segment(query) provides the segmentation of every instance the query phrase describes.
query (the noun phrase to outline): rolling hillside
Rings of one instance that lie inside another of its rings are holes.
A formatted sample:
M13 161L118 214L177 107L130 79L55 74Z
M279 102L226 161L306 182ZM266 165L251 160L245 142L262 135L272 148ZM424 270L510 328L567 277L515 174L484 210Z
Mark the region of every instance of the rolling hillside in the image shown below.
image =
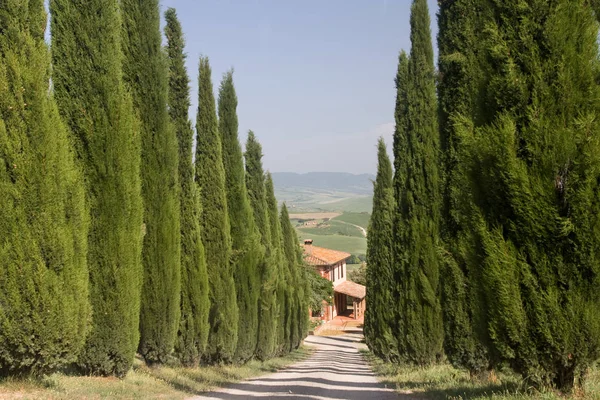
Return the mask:
M301 212L328 211L349 212L371 212L372 204L372 181L375 176L368 174L353 175L348 173L315 172L306 174L288 173L272 173L277 197L281 202L285 202L292 213Z

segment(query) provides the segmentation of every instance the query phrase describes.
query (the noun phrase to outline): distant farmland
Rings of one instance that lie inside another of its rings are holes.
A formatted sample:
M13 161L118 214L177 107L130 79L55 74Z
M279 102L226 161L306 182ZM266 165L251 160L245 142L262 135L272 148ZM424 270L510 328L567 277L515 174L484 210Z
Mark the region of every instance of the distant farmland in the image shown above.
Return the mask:
M341 215L341 213L333 212L314 212L312 213L303 213L289 214L290 220L315 220L332 219Z
M362 229L367 229L370 216L368 213L347 212L341 213L333 213L315 212L313 213L306 213L290 214L290 218L295 226L300 240L312 239L315 246L330 248L336 250L348 252L357 255L366 253L367 242Z

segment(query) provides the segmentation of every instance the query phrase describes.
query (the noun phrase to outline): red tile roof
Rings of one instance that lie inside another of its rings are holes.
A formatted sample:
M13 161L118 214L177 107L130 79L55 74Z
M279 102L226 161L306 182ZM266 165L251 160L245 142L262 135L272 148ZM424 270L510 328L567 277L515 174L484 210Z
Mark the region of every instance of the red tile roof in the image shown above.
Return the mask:
M359 299L363 299L366 295L366 287L351 281L346 281L341 283L334 287L334 291L340 293Z
M311 245L303 245L304 253L304 257L307 262L311 265L316 266L327 266L335 264L348 258L352 255L349 253L333 250L319 247Z

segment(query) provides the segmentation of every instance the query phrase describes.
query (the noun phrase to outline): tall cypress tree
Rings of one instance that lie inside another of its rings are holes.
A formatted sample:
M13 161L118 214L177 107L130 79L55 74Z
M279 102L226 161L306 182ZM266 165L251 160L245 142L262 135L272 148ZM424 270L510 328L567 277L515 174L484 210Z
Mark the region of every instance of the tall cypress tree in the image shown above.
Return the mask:
M85 349L79 361L84 369L93 373L123 376L131 367L139 337L139 305L141 278L142 203L140 193L140 144L139 125L134 116L131 99L123 84L123 58L121 50L121 14L117 0L92 0L88 1L52 0L50 4L52 16L53 85L60 110L69 126L85 176L88 203L91 215L88 260L93 324Z
M286 205L283 203L280 216L281 229L282 231L284 267L285 271L285 300L284 317L286 333L285 334L285 351L289 352L297 347L301 342L299 327L301 323L299 313L302 290L302 283L298 271L298 250L299 246L296 234L289 218L289 214Z
M0 121L0 229L2 233L0 255L0 375L24 373L42 373L75 361L89 329L90 306L88 298L87 266L86 262L88 223L84 200L84 188L80 171L76 166L72 145L49 90L50 55L44 37L46 18L43 1L24 1L5 0L0 5Z
M374 184L373 207L367 237L367 289L369 306L365 311L365 340L372 352L384 359L397 359L396 340L394 336L394 326L396 318L395 309L389 306L395 303L395 293L393 247L393 216L394 208L393 185L393 173L391 163L387 154L385 142L380 138L378 144L378 166L376 180Z
M146 231L144 238L142 255L143 273L143 283L140 314L140 338L139 351L147 362L165 362L173 349L178 332L180 311L180 224L178 166L178 145L174 130L170 127L167 107L168 99L168 70L164 53L161 44L159 0L122 0L121 6L124 19L123 30L125 61L124 76L134 95L134 105L141 121L142 161L141 167L142 195L144 202L144 219Z
M308 275L309 271L309 268L313 268L304 261L304 256L296 230L292 229L293 240L296 245L296 273L297 279L295 282L298 287L297 298L298 303L296 307L297 319L298 323L297 328L297 339L294 348L298 348L304 339L308 335L309 327L309 306L311 295L311 286Z
M439 137L438 131L435 80L429 14L426 0L414 0L411 12L411 41L412 45L408 67L408 74L406 94L406 152L399 161L400 165L399 173L406 173L404 193L401 194L399 223L402 231L399 245L403 251L400 258L402 263L400 280L404 282L401 317L403 326L405 355L411 361L418 364L427 364L440 359L442 353L443 331L440 297L438 248L439 244L440 201L438 167Z
M285 264L283 250L283 238L277 200L274 193L274 186L271 174L268 172L266 176L265 185L268 213L271 235L271 244L270 249L273 260L275 277L276 303L277 304L275 313L276 325L276 334L275 351L280 354L286 351L286 337L289 337L289 327L286 323L287 279L287 268Z
M184 42L181 26L175 9L171 8L165 12L166 23L165 32L167 39L167 52L169 59L169 114L178 138L179 150L179 166L181 242L181 295L180 304L181 314L178 337L175 348L178 356L184 365L192 366L197 364L207 342L209 329L208 320L209 303L208 294L208 279L205 253L200 230L200 208L198 188L194 180L194 167L192 157L193 131L188 114L190 105L189 80L185 65Z
M541 3L535 8L522 6L518 1L486 2L485 29L481 42L483 79L476 92L476 102L486 106L479 119L467 115L458 120L460 174L469 197L467 226L474 234L469 246L474 249L474 256L467 259L470 282L475 285L474 326L492 361L505 361L535 385L553 385L562 389L572 388L576 377L582 377L589 364L600 356L600 273L597 249L600 245L600 197L599 98L598 25L588 1L561 0Z
M210 328L208 342L204 357L207 362L229 362L233 360L237 342L238 322L238 308L236 300L236 287L234 282L233 267L230 263L232 255L232 243L226 193L221 138L219 133L210 67L208 58L202 56L199 67L199 97L196 128L197 132L196 161L196 181L199 187L202 206L202 212L200 217L202 237L205 249L208 269L210 308L209 318Z
M457 150L460 146L456 128L460 125L461 118L478 119L482 112L483 105L476 101L475 94L483 75L479 65L481 34L483 32L482 3L475 0L460 0L456 1L441 1L438 17L439 25L438 46L440 54L439 61L440 78L438 90L442 160L444 167L442 223L442 235L445 246L443 258L443 294L442 299L445 335L444 346L445 352L449 359L455 366L467 368L474 374L480 373L490 366L484 349L473 329L473 302L475 294L466 261L473 256L474 249L471 245L474 233L465 223L469 214L464 212L463 206L469 202L464 183L464 177L460 175L459 161Z
M272 248L272 238L265 184L265 175L262 163L262 148L253 132L249 130L246 146L245 158L246 172L246 183L249 197L254 213L254 217L261 234L261 242L266 252L259 265L259 276L261 285L258 306L258 330L256 356L263 361L274 354L276 343L277 316L276 289L276 270L277 266L276 249Z
M235 361L242 362L251 358L254 354L257 342L258 310L258 298L260 287L258 265L264 255L264 250L260 243L259 231L255 223L252 209L248 197L245 175L243 156L238 136L237 99L233 82L233 72L229 71L224 76L220 86L218 103L219 121L219 127L223 152L223 161L225 172L225 186L231 230L233 257L231 261L234 271L238 307L239 311L238 338L235 354Z
M394 247L393 251L394 263L394 280L396 287L393 292L393 296L396 300L395 314L397 315L396 322L392 327L396 338L396 344L391 348L397 348L399 354L404 355L406 350L405 342L406 334L406 329L404 317L404 296L406 289L406 278L405 274L406 260L406 225L403 219L408 212L407 207L407 200L408 158L408 142L407 121L408 105L407 100L408 78L408 56L405 52L400 51L397 72L395 79L396 92L395 115L395 129L393 139L394 168L393 185L394 194L393 229Z

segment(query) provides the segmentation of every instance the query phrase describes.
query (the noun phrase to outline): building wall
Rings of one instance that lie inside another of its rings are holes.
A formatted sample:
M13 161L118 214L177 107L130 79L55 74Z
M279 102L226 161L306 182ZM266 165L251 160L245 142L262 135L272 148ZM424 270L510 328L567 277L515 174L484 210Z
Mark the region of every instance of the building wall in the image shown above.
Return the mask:
M328 279L333 282L334 287L346 281L347 277L346 264L345 260L330 267L328 274L328 276L324 276Z
M345 260L330 266L322 266L318 267L320 275L324 278L332 281L334 287L346 281L347 275L346 264ZM328 321L332 319L338 315L339 311L337 308L336 303L338 303L337 298L335 293L332 305L328 305L324 304L323 311L323 315L322 320Z
M347 279L347 270L346 261L344 260L331 266L321 266L317 267L321 277L332 281L334 287L346 281ZM335 299L336 299L334 294L333 305L328 305L324 303L323 308L323 316L321 319L325 321L329 321L339 314L336 305Z

